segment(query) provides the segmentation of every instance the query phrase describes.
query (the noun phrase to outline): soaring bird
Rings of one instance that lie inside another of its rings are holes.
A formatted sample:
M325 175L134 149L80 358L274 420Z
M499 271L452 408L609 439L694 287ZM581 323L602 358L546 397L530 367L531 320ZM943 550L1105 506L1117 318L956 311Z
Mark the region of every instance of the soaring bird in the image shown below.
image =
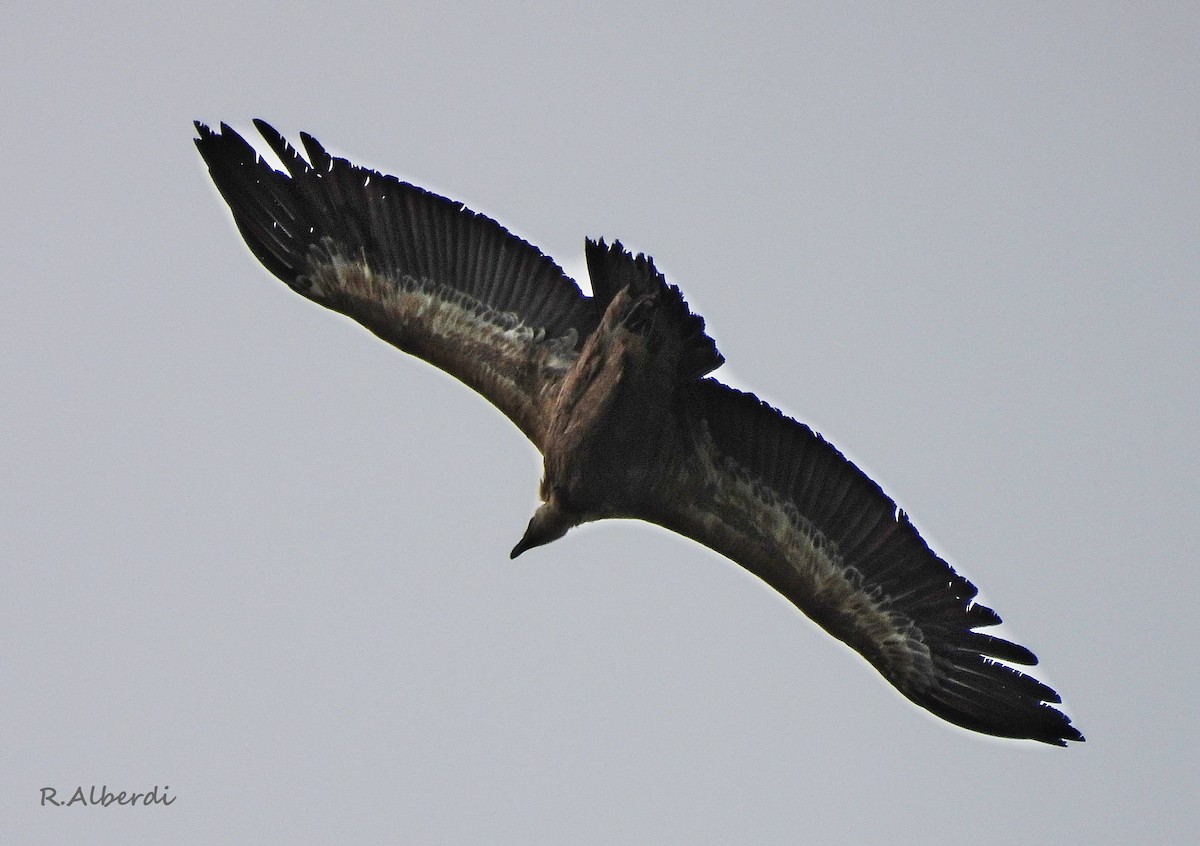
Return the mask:
M1085 739L1055 704L1062 702L1055 690L1013 666L1037 664L1029 649L982 631L1001 622L995 611L973 600L978 590L929 547L905 514L876 484L820 435L765 403L707 376L724 361L703 323L645 255L633 255L618 242L586 240L585 257L593 295L588 298L552 259L490 218L421 188L330 155L312 136L301 134L304 157L268 124L254 123L287 172L274 170L234 129L196 124L198 149L252 254L294 292L353 319L389 343L434 365L480 393L516 424L544 456L541 502L511 556L554 541L578 524L606 518L637 518L691 538L754 573L835 637L859 652L907 698L950 722L981 733L1061 745Z

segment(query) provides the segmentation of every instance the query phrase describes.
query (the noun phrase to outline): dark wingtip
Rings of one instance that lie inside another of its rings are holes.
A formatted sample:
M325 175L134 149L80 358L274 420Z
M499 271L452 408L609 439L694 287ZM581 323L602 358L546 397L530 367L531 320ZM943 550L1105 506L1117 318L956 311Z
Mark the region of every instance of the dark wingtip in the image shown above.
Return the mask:
M901 690L913 701L940 717L963 728L1000 737L1032 740L1056 746L1066 746L1068 742L1084 742L1084 736L1072 723L1071 718L1056 706L1062 699L1054 690L1038 680L1006 665L979 656L975 661L963 660L960 666L947 669L945 682L927 690L918 692Z
M262 118L253 118L252 122L256 129L265 136L273 136L282 138L282 135L270 124Z

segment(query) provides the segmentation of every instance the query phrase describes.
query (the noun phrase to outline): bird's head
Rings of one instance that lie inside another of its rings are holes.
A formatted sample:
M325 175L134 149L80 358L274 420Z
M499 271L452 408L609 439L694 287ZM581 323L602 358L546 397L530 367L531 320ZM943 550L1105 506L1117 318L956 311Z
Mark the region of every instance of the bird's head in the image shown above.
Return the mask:
M558 495L552 492L549 497L534 513L522 538L510 553L510 559L514 559L527 550L546 544L563 537L568 530L582 521L580 516L563 505Z

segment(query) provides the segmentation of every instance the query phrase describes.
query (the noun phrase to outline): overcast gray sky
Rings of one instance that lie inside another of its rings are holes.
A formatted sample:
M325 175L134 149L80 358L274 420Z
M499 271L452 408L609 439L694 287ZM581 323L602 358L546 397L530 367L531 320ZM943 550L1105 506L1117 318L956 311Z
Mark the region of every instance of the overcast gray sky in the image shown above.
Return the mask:
M0 337L0 826L11 843L1070 843L1180 842L1197 824L1196 652L1200 185L1200 15L1195 4L800 4L586 4L272 4L211 0L202 4L91 3L9 13L0 36L4 104ZM978 737L928 717L756 579L694 543L641 523L602 523L511 563L506 556L535 506L540 458L503 416L454 381L285 290L245 251L192 146L192 118L247 127L258 116L493 215L578 272L584 235L608 236L650 253L706 320L729 364L719 373L817 428L873 475L1006 620L1006 634L1031 647L1089 742L1065 750ZM41 808L41 787L170 790L170 807Z

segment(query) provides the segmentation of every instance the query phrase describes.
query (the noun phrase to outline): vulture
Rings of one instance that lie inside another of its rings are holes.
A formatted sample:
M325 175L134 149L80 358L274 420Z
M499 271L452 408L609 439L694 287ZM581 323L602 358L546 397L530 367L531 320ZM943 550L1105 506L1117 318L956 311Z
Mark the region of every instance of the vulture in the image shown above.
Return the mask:
M251 253L294 292L357 321L380 338L461 380L496 406L535 444L545 460L539 504L511 557L555 540L576 525L605 518L639 518L690 538L749 570L874 666L904 696L947 721L976 732L1059 745L1085 739L1056 705L1062 700L1052 688L1015 667L1038 661L1030 649L983 631L1001 622L995 611L973 600L978 590L929 547L907 516L880 487L820 435L757 398L708 376L724 361L704 324L648 257L603 240L584 242L590 297L549 257L493 220L452 200L329 154L311 135L301 134L303 155L269 124L254 123L286 171L270 166L243 137L223 123L217 132L198 122L195 144Z

